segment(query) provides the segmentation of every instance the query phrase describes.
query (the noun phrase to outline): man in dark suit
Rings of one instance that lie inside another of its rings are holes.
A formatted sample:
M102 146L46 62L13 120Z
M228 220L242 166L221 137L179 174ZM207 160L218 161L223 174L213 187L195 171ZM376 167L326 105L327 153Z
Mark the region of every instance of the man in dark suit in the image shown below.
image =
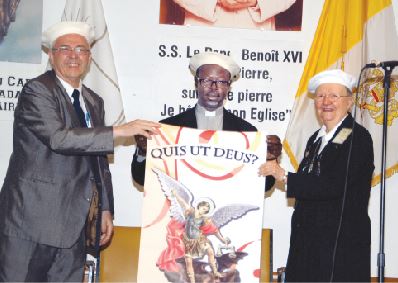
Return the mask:
M195 107L187 110L175 116L169 117L159 122L170 125L211 130L242 131L257 131L255 126L226 110L223 106L224 101L228 93L231 83L239 76L240 68L230 56L211 52L205 52L194 55L190 60L189 67L191 71L195 76L195 85L198 95L198 101ZM145 172L146 140L144 136L136 136L137 148L131 166L131 171L134 181L142 186L144 184ZM278 158L281 153L281 144L279 138L273 134L267 137L267 160L272 160ZM275 182L274 178L271 176L267 178L266 186L267 190L271 188Z
M352 90L355 86L355 78L339 69L320 72L309 81L309 92L314 93L315 110L322 125L308 140L303 159L300 163L297 173L289 173L275 162L263 165L259 170L262 175L273 175L277 180L284 181L287 186L287 196L295 198L296 202L291 224L290 250L286 267L286 282L370 282L370 260L371 226L368 211L372 175L374 168L372 137L364 127L355 122L350 112L353 102Z
M79 282L83 281L83 271L85 259L85 226L90 206L98 201L101 218L101 233L99 241L102 246L110 240L113 229L113 195L111 177L106 154L113 152L114 139L140 134L150 138L150 134L158 132L159 123L137 120L118 126L110 127L104 125L104 109L103 100L94 92L82 84L81 80L90 65L90 44L93 40L93 30L88 24L80 22L61 22L51 27L43 33L43 46L48 49L49 58L53 69L29 81L22 90L14 116L13 152L10 158L9 166L0 195L0 281L25 281L40 282L44 281Z

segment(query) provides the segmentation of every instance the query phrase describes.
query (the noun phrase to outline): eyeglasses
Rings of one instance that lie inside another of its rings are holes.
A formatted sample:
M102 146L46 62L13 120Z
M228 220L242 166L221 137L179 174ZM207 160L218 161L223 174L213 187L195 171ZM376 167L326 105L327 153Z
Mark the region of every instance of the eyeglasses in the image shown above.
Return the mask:
M209 88L210 87L214 84L219 88L223 87L224 88L229 86L231 82L230 80L214 80L205 78L201 78L197 77L196 78L201 86Z
M334 102L341 98L342 97L351 97L351 95L339 95L334 93L330 94L318 93L316 93L314 99L318 101L323 100L325 98L329 98L330 101Z
M71 46L65 45L63 45L57 48L52 48L52 51L57 51L63 55L67 55L71 54L72 51L78 55L86 55L91 52L90 51L90 50L82 46L77 46L73 48Z

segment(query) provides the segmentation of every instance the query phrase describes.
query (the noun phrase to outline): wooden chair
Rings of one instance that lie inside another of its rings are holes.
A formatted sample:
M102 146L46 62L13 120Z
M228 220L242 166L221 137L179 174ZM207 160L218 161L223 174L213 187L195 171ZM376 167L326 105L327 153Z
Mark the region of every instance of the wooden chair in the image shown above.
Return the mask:
M141 227L130 227L114 226L114 233L111 244L106 249L101 252L100 263L100 277L99 275L100 282L136 282L139 253L139 248Z

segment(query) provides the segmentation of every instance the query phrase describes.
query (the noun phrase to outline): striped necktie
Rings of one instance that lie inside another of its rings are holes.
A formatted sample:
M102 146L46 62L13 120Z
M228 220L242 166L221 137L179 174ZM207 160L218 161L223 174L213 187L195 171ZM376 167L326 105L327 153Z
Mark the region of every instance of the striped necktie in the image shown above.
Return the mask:
M75 89L74 90L72 94L73 100L73 105L79 119L81 127L87 127L87 124L85 118L85 114L82 108L81 107L79 98L80 94L79 90Z

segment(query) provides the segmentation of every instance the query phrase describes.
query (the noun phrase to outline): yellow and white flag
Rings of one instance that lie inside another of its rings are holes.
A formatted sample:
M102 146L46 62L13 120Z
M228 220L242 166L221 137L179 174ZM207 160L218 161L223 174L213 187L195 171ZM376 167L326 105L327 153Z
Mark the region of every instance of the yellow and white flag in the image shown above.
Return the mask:
M398 39L394 21L394 15L391 0L325 0L324 5L306 64L304 69L296 96L291 117L283 145L290 159L292 166L297 170L299 163L302 158L307 141L311 134L321 126L316 117L313 97L307 92L308 82L311 77L325 69L340 68L358 77L362 67L367 63L374 61L384 61L397 59ZM359 111L357 120L371 132L374 143L375 165L375 175L371 185L375 185L380 182L382 125L378 123L371 111L378 111L378 115L382 114L383 102L381 98L383 94L382 89L377 103L372 100L375 96L369 93L370 88L365 85L360 88L365 90L362 95L369 104L358 103ZM398 161L398 152L393 149L393 141L398 135L398 121L394 120L397 116L397 83L392 83L390 106L390 117L388 147L388 160L386 168L387 172L386 176L390 176L397 171ZM376 69L366 72L368 84L375 81L373 77L382 75L382 69Z
M112 49L110 43L108 29L105 20L101 0L67 0L62 17L62 21L82 21L86 22L94 27L95 37L91 47L92 61L89 72L85 77L83 82L87 86L92 89L104 99L105 115L105 125L118 125L125 121L123 105L115 67Z

